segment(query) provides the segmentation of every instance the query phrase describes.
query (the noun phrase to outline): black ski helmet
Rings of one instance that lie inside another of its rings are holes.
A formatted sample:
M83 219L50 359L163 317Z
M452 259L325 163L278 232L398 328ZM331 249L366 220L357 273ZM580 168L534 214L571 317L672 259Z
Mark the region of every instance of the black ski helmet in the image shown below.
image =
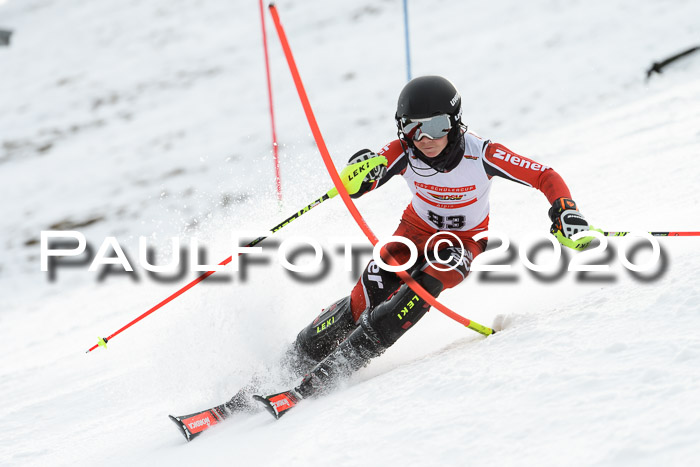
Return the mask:
M413 79L407 83L399 95L395 117L399 138L412 148L415 155L433 169L439 172L449 172L459 164L464 154L464 139L462 135L461 109L461 96L453 84L448 80L439 76L421 76ZM430 158L421 153L415 146L413 140L405 135L403 123L411 119L418 119L431 117L443 114L448 114L451 127L448 134L448 143L445 149L436 157Z

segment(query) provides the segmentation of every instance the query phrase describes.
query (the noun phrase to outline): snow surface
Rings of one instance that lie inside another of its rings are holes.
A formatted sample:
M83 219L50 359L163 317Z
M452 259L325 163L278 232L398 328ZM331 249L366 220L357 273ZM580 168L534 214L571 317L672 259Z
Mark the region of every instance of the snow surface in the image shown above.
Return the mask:
M653 274L635 278L611 255L608 275L566 273L552 280L536 280L514 259L513 281L498 281L480 272L439 299L468 318L504 330L486 339L434 311L385 354L329 397L308 401L276 423L266 412L231 420L187 444L165 415L188 413L226 401L254 372L267 371L300 329L325 306L349 292L356 276L343 270L342 257L333 254L330 274L319 284L299 284L275 264L252 267L247 281L205 282L88 356L84 351L186 283L194 273L177 282L160 283L148 277L138 262L138 237L145 236L167 262L170 236L194 237L207 246L209 262L226 257L232 230L267 229L327 191L331 185L312 139L271 22L267 22L285 202L276 202L258 2L154 0L148 2L12 0L0 4L0 26L15 30L11 47L0 48L0 195L3 221L0 225L0 465L700 465L700 239L662 238L664 264ZM700 230L700 56L690 56L647 81L644 72L656 61L700 43L698 1L540 1L446 2L427 0L410 4L413 74L444 74L462 91L465 121L478 133L558 169L591 223L607 230ZM337 166L362 147L378 149L394 137L394 102L405 80L402 7L400 0L341 2L280 0L277 4L317 118ZM116 236L137 272L99 277L87 265L59 269L53 283L39 267L39 232L52 228L81 230L96 250L106 235ZM491 228L510 237L512 252L549 228L543 195L501 180L493 186ZM311 234L333 250L332 237L362 237L340 201L328 201L278 233L279 240ZM409 198L402 181L396 181L356 203L378 236L391 235ZM282 379L270 370L269 390L284 389ZM620 250L620 239L611 239L609 252Z

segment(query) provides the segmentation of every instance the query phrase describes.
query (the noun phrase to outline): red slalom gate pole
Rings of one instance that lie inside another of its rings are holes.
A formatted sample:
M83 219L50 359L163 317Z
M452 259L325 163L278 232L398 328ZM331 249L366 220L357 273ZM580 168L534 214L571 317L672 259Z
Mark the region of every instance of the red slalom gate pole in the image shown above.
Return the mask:
M364 220L349 195L337 172L318 126L296 65L276 8L274 4L270 4L269 8L295 84L304 110L313 135L327 169L340 196L356 222L372 244L376 245L378 240ZM439 302L409 275L404 271L400 271L396 274L418 295L432 306L459 323L486 336L493 334L494 330L466 318L451 310ZM390 258L391 264L395 266L399 263L394 259Z
M271 77L269 63L269 57L266 33L266 29L264 16L264 9L263 0L259 0L259 5L261 20L263 45L266 74L269 108L271 124L273 153L275 173L275 178L278 201L282 202L282 197L281 180L278 145L276 134L274 111L272 92Z

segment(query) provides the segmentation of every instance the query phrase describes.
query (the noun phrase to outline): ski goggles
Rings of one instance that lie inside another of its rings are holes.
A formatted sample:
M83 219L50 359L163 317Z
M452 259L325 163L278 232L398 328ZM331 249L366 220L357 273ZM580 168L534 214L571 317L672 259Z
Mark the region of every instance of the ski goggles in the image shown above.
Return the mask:
M445 114L441 114L433 117L418 119L401 118L400 123L402 132L409 138L417 141L423 138L424 136L430 139L437 139L446 136L452 128L449 115Z

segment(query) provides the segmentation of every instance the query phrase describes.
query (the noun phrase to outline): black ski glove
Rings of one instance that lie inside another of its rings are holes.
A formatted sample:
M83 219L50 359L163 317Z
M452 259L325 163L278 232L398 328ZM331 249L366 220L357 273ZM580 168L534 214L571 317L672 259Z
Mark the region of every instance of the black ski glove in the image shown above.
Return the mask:
M387 168L384 162L384 165L379 165L371 170L368 173L363 180L359 190L354 193L350 193L351 198L358 198L372 189L375 182L379 181L386 173ZM369 149L363 149L354 154L349 160L347 165L351 165L360 162L376 157L381 157Z
M556 238L563 245L576 250L583 250L588 247L594 237L585 237L576 241L569 240L571 237L580 232L589 230L589 225L585 218L578 210L576 203L572 200L568 198L558 198L552 205L548 212L550 220L553 222L550 231Z

